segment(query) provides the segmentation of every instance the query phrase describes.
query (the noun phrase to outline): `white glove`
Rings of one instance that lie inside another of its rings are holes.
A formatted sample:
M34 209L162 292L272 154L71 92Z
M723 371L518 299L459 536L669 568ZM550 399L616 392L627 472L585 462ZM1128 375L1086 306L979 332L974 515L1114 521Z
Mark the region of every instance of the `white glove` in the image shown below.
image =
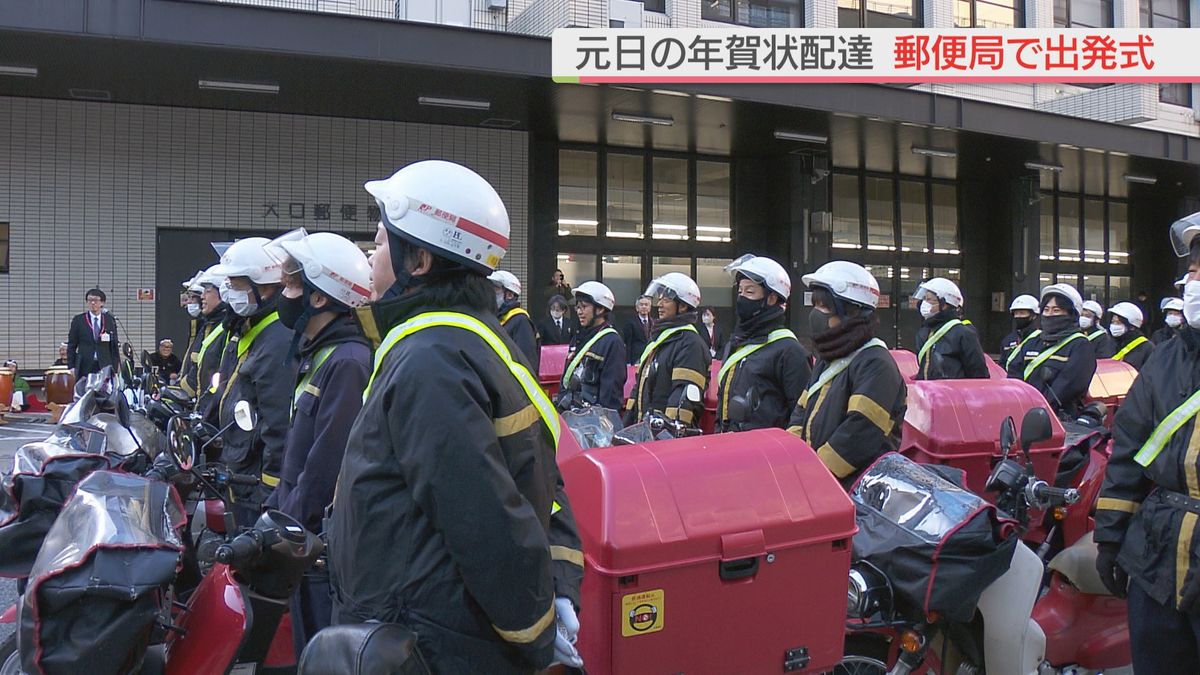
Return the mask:
M584 662L574 646L580 625L572 604L570 600L566 598L556 597L554 603L557 616L554 649L555 654L554 663L561 664L576 668L582 668Z

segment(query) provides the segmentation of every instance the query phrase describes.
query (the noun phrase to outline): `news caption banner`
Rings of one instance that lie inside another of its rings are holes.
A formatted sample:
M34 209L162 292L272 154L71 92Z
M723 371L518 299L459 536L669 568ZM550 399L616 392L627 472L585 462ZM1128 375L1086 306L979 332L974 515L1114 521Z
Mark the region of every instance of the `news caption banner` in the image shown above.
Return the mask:
M1200 83L1200 28L1160 29L885 29L881 28L779 29L727 28L673 29L615 29L561 28L552 34L552 76L557 83L1026 83Z

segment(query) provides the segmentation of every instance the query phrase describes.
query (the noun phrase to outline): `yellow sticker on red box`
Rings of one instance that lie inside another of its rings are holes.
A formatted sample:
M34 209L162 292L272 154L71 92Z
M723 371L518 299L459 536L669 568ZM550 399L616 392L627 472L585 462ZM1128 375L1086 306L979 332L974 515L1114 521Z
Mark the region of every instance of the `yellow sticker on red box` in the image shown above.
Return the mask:
M657 589L622 596L621 633L623 637L634 636L657 632L663 630L664 622L664 590Z

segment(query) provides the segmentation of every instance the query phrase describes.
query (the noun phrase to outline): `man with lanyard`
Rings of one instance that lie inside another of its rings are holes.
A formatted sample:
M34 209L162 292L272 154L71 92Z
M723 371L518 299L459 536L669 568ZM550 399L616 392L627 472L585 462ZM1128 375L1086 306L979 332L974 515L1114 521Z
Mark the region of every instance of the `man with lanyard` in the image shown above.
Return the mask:
M649 413L658 412L669 418L694 427L703 411L703 403L689 400L686 393L688 384L698 387L702 395L706 388L711 364L709 347L698 331L696 310L701 300L700 289L692 279L680 272L672 272L652 281L644 294L657 300L659 320L654 324L652 339L638 359L635 383L626 407L624 422L629 425L639 422Z
M907 390L899 370L886 345L875 336L876 317L874 313L880 295L877 281L864 267L847 261L831 261L801 279L812 291L813 308L809 317L813 340L820 359L792 415L788 430L808 442L826 466L847 488L857 475L879 457L898 448L901 423L905 415Z
M335 233L317 232L296 240L287 235L266 246L267 253L282 267L284 285L277 304L280 324L294 331L291 348L283 358L289 364L299 346L300 365L292 402L292 419L284 451L280 479L266 504L291 516L312 532L320 532L323 512L331 500L351 427L360 410L371 367L371 349L352 311L370 300L368 258L353 242ZM315 633L329 625L332 616L327 569L308 571L290 600L295 653L300 653Z
M197 354L196 393L196 411L212 424L217 424L216 400L218 387L212 385L213 376L219 372L225 347L229 336L229 324L236 316L230 310L228 304L223 301L219 289L224 283L225 279L213 271L218 267L214 265L206 270L197 281L203 288L201 299L201 317L204 325L198 330L199 348Z
M1183 300L1186 323L1177 337L1157 346L1117 412L1113 427L1113 448L1096 508L1094 537L1098 547L1096 566L1104 585L1117 597L1128 597L1128 618L1133 670L1137 673L1200 673L1200 551L1197 542L1200 514L1200 281L1200 213L1176 222L1170 232L1176 254L1188 258L1188 273Z
M195 397L198 366L198 356L203 338L203 330L206 324L201 309L203 290L203 286L199 283L201 278L204 274L204 270L200 270L190 279L183 284L187 297L185 309L189 316L189 337L187 350L182 356L182 370L176 384L181 389L190 397Z
M251 526L258 517L269 494L278 485L285 441L289 425L296 366L295 359L283 360L294 334L279 321L277 307L282 276L280 265L269 257L263 247L271 241L261 237L251 237L234 242L223 254L213 273L226 278L221 291L224 300L241 320L232 328L222 359L221 378L215 401L218 427L225 428L220 459L232 472L260 476L259 486L234 486L234 514L239 526ZM250 432L233 425L235 405L242 400L247 401L258 416L257 424Z
M608 287L598 281L588 281L574 289L575 309L581 328L570 340L566 362L566 366L561 383L564 395L559 398L560 409L566 410L580 402L616 410L621 408L628 371L626 363L625 346L621 337L611 325L609 317L615 306L615 296Z
M1160 304L1160 308L1164 316L1164 325L1152 334L1151 339L1156 345L1161 344L1174 337L1181 331L1184 322L1183 317L1183 301L1179 298L1169 297L1163 299ZM1181 283L1177 280L1176 285L1182 287L1186 281L1186 276Z
M917 331L918 356L917 380L958 379L985 379L991 376L976 331L960 319L963 297L958 286L946 278L934 277L918 286L912 298L920 300L919 311L925 322Z
M1110 331L1115 341L1116 352L1110 358L1127 363L1139 371L1154 350L1154 344L1142 334L1143 316L1142 311L1134 303L1122 302L1115 305L1110 309L1111 318Z
M540 355L536 329L528 311L521 307L521 299L522 285L515 275L503 270L496 270L488 277L494 288L497 311L501 325L523 354L527 357L531 370L535 374L539 373Z
M1096 360L1092 343L1079 332L1079 319L1083 303L1082 298L1073 286L1062 282L1044 287L1041 293L1041 330L1037 337L1026 341L1011 358L1007 370L1010 378L1021 379L1038 389L1056 413L1073 417L1077 414L1089 387L1096 368Z
M335 625L373 620L401 623L416 633L418 648L435 673L533 673L555 662L583 666L572 644L578 627L575 611L584 558L554 456L560 429L557 413L496 318L490 274L500 262L508 246L509 220L500 196L482 177L461 165L435 160L409 164L389 178L364 185L380 206L381 219L371 260L371 286L377 300L358 313L366 332L386 331L376 355L361 411L350 433L327 526Z
M1037 299L1027 294L1016 296L1010 305L1009 311L1013 318L1013 331L1002 340L1002 348L1000 364L1007 370L1010 364L1015 361L1023 345L1040 334L1040 330L1036 327L1036 322L1039 306Z
M1080 330L1087 339L1093 343L1095 354L1097 359L1113 357L1117 350L1114 335L1110 335L1101 322L1104 312L1104 307L1094 300L1088 300L1083 303L1083 308L1079 321ZM1140 310L1137 310L1140 317Z
M785 429L794 404L799 398L811 375L810 356L799 343L794 333L785 327L785 312L791 289L791 280L786 270L773 259L745 254L724 268L734 279L737 288L736 311L738 322L729 343L729 353L718 374L717 413L717 433L774 427Z

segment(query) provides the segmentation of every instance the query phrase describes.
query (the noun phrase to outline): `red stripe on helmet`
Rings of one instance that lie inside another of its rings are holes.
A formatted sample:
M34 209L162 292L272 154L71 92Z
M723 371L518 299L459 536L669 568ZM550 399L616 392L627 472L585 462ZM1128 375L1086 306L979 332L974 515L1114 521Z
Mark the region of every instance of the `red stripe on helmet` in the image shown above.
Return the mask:
M472 221L459 217L456 223L456 227L468 233L472 234L485 240L502 248L507 249L509 244L508 238L494 231L488 229Z

